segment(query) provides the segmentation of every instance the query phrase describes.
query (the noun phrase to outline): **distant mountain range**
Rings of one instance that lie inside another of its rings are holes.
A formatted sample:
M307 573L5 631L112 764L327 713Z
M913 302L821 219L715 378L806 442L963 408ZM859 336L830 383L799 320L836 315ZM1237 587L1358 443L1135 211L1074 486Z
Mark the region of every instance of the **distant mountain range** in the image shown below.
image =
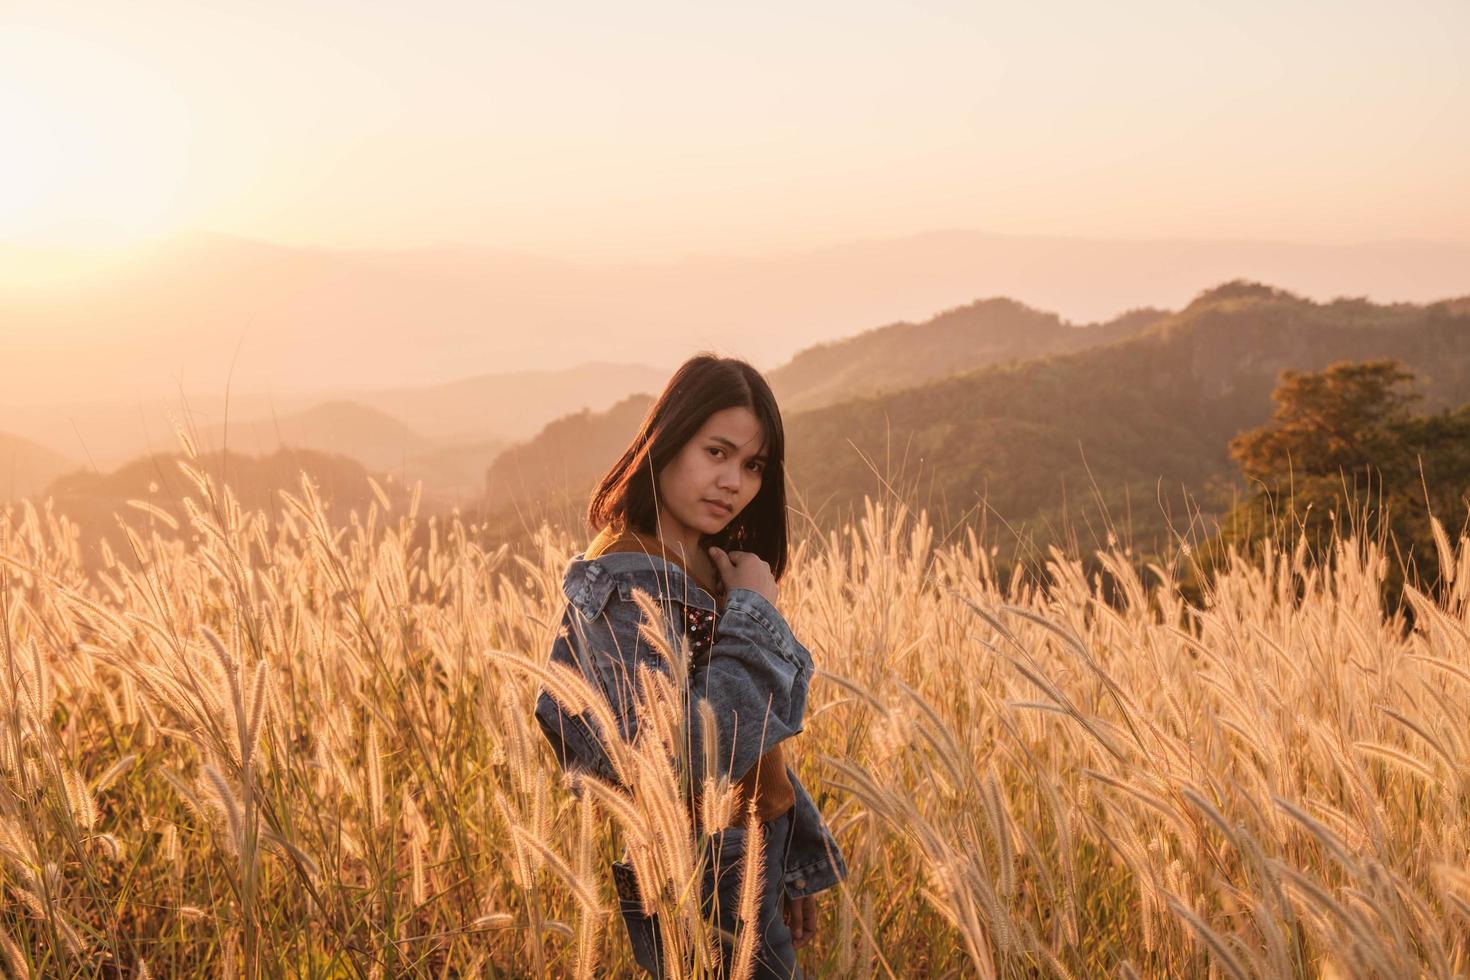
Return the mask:
M1427 408L1470 402L1470 298L1420 305L1345 300L1321 304L1260 284L1233 282L1201 294L1183 310L1163 316L1151 311L1110 324L1094 346L1079 342L1067 351L1046 352L1047 341L1036 342L1042 354L945 373L946 352L957 365L984 359L983 351L1025 350L1027 323L1043 338L1100 328L1059 327L1044 314L995 300L965 308L973 317L994 317L991 328L957 333L948 313L924 325L884 328L905 342L887 349L898 373L918 378L914 364L930 364L931 376L908 387L833 402L830 387L789 388L798 374L784 374L791 403L827 401L822 407L784 413L792 489L820 526L837 526L863 497L898 490L909 502L930 507L943 524L970 517L1032 543L1057 540L1070 531L1103 539L1110 521L1122 536L1155 545L1170 526L1184 532L1194 515L1209 518L1225 509L1240 486L1225 449L1231 435L1269 419L1274 382L1283 369L1315 370L1337 361L1396 356L1420 377ZM535 440L512 450L523 474L556 459L557 474L583 474L583 486L560 480L487 513L487 524L508 537L533 524L536 499L560 519L580 513L591 485L624 448L638 422L630 411L617 418L593 413L559 421ZM821 365L805 378L848 377L860 391L882 375L866 366L889 341L881 330L800 354L773 378L808 359ZM586 463L568 459L565 446L586 446ZM991 342L1014 332L1014 346Z
M427 451L433 442L414 431L392 415L362 403L342 400L322 403L298 412L278 417L231 421L230 426L214 425L198 434L197 440L201 448L218 449L227 447L233 451L256 455L270 454L281 448L313 449L338 453L354 458L373 471L389 470Z
M1109 241L943 230L764 255L700 255L665 261L579 263L472 246L373 252L284 246L211 234L186 235L105 259L46 254L0 245L0 330L27 342L7 345L0 361L0 401L15 406L103 401L133 407L184 389L219 393L230 378L236 391L298 391L362 401L353 391L436 384L441 379L623 359L633 352L666 372L698 348L718 348L770 370L803 349L849 332L856 325L918 319L982 296L1008 296L1076 322L1100 321L1145 304L1179 309L1203 284L1243 277L1279 284L1321 301L1344 295L1423 302L1470 289L1470 242L1391 242L1327 245L1240 241ZM0 414L0 428L56 446L68 445L14 427ZM418 419L398 415L410 427L430 433Z
M263 455L284 446L350 454L375 470L390 472L406 483L423 478L428 494L457 501L480 496L486 466L506 444L530 437L549 421L580 408L602 409L633 391L661 386L668 372L645 365L593 361L555 370L488 374L439 385L333 392L317 397L294 395L275 398L236 393L230 397L227 425L224 398L194 397L124 406L107 404L0 409L0 430L9 430L17 444L10 453L0 441L0 501L36 493L59 474L82 464L104 472L145 454L178 449L174 419L190 431L200 451L229 449ZM48 448L65 446L77 455L69 457Z
M284 450L304 449L348 456L362 463L371 472L393 474L404 486L422 480L429 507L479 497L482 491L484 468L508 443L507 439L493 438L460 442L448 442L425 437L388 413L362 403L343 400L323 403L293 414L275 418L231 422L227 430L218 425L201 434L200 448L228 448L234 451L263 457Z
M631 392L661 387L670 371L639 363L618 363L592 358L552 370L524 370L482 375L434 385L347 390L338 397L367 404L402 421L405 425L443 444L487 439L524 440L535 434L550 420L584 408L598 410L611 405Z

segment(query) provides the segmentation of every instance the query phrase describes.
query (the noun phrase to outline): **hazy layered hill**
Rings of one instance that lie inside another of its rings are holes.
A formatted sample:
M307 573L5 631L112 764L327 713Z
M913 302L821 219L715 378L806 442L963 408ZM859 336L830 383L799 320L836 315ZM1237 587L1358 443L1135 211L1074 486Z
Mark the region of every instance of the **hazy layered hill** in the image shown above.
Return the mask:
M174 419L189 420L202 449L221 448L227 409L231 445L252 452L269 452L282 443L356 454L371 465L401 467L404 459L422 461L420 476L443 491L479 489L487 462L507 443L532 436L546 423L581 408L603 409L632 392L660 388L669 372L646 365L593 361L556 369L483 374L437 385L265 394L235 389L225 400L224 389L124 402L3 406L0 419L9 431L52 449L83 456L105 470L142 455L177 448Z
M628 443L653 402L653 395L631 395L603 412L582 411L551 422L533 439L503 451L486 471L484 504L495 509L520 506L535 509L566 498L581 497L605 473Z
M28 439L0 432L0 502L22 498L37 492L53 479L76 465L62 455Z
M789 362L766 374L785 413L832 404L859 396L906 388L935 378L992 364L1097 346L1143 330L1167 315L1166 311L1146 308L1128 312L1106 323L1075 327L1055 314L1038 311L1009 298L991 298L948 310L920 323L900 322L801 350Z
M145 501L171 515L187 535L189 524L181 500L188 496L201 503L201 493L180 468L181 454L161 453L140 458L108 473L77 471L53 481L44 492L56 513L67 516L82 527L87 560L94 565L98 558L96 542L103 537L121 554L126 546L113 515L117 514L134 527L156 524L165 536L173 532L150 515L127 504L131 500ZM346 523L353 509L364 514L376 498L368 482L369 472L359 461L342 455L306 449L285 449L260 458L233 451L202 453L192 465L228 485L246 509L260 509L275 515L284 507L279 490L299 495L302 471L311 478L336 527ZM409 491L389 476L377 479L396 514L408 507Z
M1037 540L1052 539L1063 516L1083 529L1097 520L1094 479L1122 534L1131 526L1142 544L1166 525L1157 498L1165 497L1181 530L1190 523L1178 488L1187 487L1207 516L1223 511L1240 485L1225 449L1231 435L1269 419L1272 390L1282 369L1317 370L1334 361L1396 356L1420 376L1427 409L1470 401L1470 312L1465 301L1385 305L1356 300L1317 303L1267 286L1236 281L1201 294L1185 308L1143 329L1108 344L975 370L813 410L785 412L791 482L821 523L835 522L866 493L882 495L884 479L902 488L910 498L956 519L989 505L991 528L1003 519ZM618 419L590 414L565 420L556 446L536 440L517 449L523 473L533 460L555 460L565 478L539 498L558 519L576 516L594 480L624 447L642 415L630 412ZM524 494L512 519L492 514L491 524L510 536L533 521L534 494ZM568 455L572 447L584 447L591 457L580 463ZM572 478L580 472L586 479L579 489Z
M1187 486L1207 513L1220 512L1239 483L1225 447L1233 434L1269 420L1276 377L1284 369L1319 370L1334 361L1397 357L1421 378L1426 409L1470 402L1470 320L1460 302L1382 305L1352 299L1320 304L1269 287L1237 281L1210 291L1141 334L1104 347L980 370L902 391L800 414L787 425L792 478L813 508L839 513L881 487L861 452L894 480L900 465L917 498L958 516L986 501L994 514L1048 540L1066 502L1071 519L1097 522L1094 481L1122 531L1129 525L1144 539L1165 526L1157 499L1160 489L1171 500L1179 529L1190 523L1177 496Z
M443 443L483 440L489 437L509 441L530 438L550 421L581 409L601 410L634 392L660 389L671 372L644 364L614 363L596 360L551 370L531 370L486 374L437 385L351 391L344 396L364 403L400 419L404 424Z
M432 441L412 430L400 420L374 407L351 401L329 401L285 416L230 420L227 430L223 425L213 426L199 434L200 450L226 448L253 455L271 454L280 448L310 449L342 454L356 459L375 471L398 468L407 459L419 456L431 447Z

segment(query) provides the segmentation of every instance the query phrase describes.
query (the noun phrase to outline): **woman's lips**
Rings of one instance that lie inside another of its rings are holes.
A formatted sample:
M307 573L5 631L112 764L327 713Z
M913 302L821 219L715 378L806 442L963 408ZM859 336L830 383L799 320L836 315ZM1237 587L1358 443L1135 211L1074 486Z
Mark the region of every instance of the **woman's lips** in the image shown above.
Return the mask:
M733 513L733 508L715 501L705 500L704 502L719 513L727 516Z

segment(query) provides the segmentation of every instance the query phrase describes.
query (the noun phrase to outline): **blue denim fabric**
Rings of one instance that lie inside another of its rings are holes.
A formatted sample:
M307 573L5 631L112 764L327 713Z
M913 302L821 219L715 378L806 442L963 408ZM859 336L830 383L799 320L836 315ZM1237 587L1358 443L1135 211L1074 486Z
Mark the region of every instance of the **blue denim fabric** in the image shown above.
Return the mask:
M668 666L638 633L642 615L632 596L641 588L661 604L673 649L690 622L714 621L713 643L690 664L691 714L699 700L707 700L713 708L718 743L708 757L720 760L720 771L707 774L738 779L771 747L802 730L808 683L814 668L810 652L798 642L780 611L758 592L739 588L731 590L723 609L676 565L658 556L635 552L611 552L589 560L579 554L568 564L562 585L568 601L550 659L578 670L611 704L623 738L635 738L637 719L632 706L637 665L664 671ZM782 883L787 896L799 897L831 888L848 873L841 852L810 795L788 767L795 798ZM536 716L562 767L619 784L590 715L571 715L544 690L536 701ZM706 777L701 725L691 716L691 776L697 786Z

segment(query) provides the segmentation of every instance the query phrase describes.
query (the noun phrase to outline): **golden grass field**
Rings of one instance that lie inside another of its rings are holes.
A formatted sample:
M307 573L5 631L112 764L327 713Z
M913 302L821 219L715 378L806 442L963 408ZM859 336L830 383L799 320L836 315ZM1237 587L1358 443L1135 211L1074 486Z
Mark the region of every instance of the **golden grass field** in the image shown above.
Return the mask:
M628 976L633 969L606 866L627 846L696 968L712 958L688 889L698 861L667 750L680 727L670 685L652 688L650 739L618 749L640 787L633 800L595 789L574 798L531 719L532 697L544 679L575 701L575 685L542 669L562 609L561 570L585 536L547 529L535 557L482 548L464 525L375 507L345 528L329 528L309 487L285 496L278 514L244 513L202 476L185 525L143 502L125 512L130 541L95 579L84 575L73 529L25 505L0 518L0 893L0 964L14 976ZM1331 573L1288 550L1221 575L1202 610L1186 607L1174 586L1189 552L1139 578L1121 549L1101 558L1122 585L1121 598L1105 604L1073 558L1054 555L1052 590L996 578L989 549L972 538L939 545L923 518L873 505L855 527L799 542L779 603L820 667L793 760L843 845L852 876L822 899L821 934L800 956L810 975L841 977L1464 977L1470 958L1470 540L1458 542L1453 587L1438 603L1412 593L1416 626L1385 618L1377 587L1387 559L1373 547L1338 541Z

